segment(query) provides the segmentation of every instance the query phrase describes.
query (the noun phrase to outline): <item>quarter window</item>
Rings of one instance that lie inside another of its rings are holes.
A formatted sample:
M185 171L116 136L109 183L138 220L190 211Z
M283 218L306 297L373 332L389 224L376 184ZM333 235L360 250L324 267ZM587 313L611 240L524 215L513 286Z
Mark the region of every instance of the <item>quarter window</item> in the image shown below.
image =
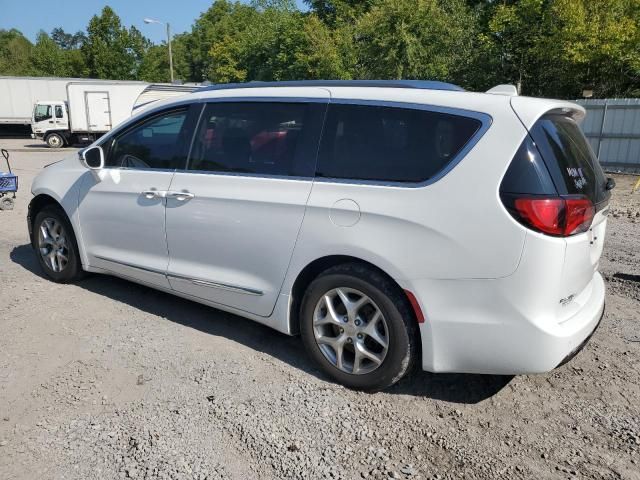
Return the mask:
M183 128L187 114L187 109L155 115L121 134L112 140L106 164L110 167L150 169L175 169L184 167L185 160L184 147L188 140L188 132Z
M330 104L320 149L317 176L334 178L400 182L420 182L430 179L449 165L464 146L480 128L481 122L474 118L423 110L392 107Z
M208 104L202 115L187 168L196 171L227 172L280 175L288 176L301 175L296 170L296 159L301 141L302 131L309 105L301 103L231 103L221 102Z

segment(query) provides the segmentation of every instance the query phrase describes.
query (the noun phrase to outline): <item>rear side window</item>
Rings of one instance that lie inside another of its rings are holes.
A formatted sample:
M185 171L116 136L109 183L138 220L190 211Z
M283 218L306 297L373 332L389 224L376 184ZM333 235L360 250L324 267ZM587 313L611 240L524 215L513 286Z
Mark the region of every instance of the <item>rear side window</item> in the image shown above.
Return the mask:
M310 106L303 103L269 103L265 102L247 103L210 103L204 109L196 135L188 165L188 170L197 171L246 173L253 174L295 176L303 174L297 171L296 160L307 115Z
M481 122L473 118L430 111L394 107L332 104L329 109L321 143L317 172L316 176L344 179L402 182L421 182L432 178L450 164L460 151L481 127Z
M577 194L586 195L595 205L607 199L609 195L605 189L606 179L597 159L593 153L587 141L576 123L570 118L559 115L547 115L538 120L530 132L548 168L554 183L560 194Z

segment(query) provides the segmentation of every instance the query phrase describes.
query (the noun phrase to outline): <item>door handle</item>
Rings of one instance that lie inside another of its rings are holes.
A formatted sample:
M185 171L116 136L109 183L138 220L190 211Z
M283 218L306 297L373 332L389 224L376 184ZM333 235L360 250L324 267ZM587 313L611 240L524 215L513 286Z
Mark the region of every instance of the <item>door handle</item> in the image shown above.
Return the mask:
M165 197L167 192L163 191L155 190L151 190L143 191L142 194L144 197L148 199L159 198Z
M173 198L177 200L182 202L195 197L196 196L192 193L188 192L182 192L170 191L165 195L169 198Z

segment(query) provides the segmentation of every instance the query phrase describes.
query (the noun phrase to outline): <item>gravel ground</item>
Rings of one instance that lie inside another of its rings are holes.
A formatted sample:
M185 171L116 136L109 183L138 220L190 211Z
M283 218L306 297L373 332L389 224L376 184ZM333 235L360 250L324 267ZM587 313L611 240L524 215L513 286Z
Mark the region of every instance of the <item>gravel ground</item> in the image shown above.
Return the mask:
M329 382L311 363L297 338L287 337L250 321L118 279L94 275L76 285L56 285L43 278L29 245L25 219L30 183L41 167L66 153L31 150L30 141L2 140L0 146L12 148L14 168L22 182L15 210L0 213L0 479L114 479L323 478L480 479L549 478L640 479L640 193L629 194L636 177L619 176L601 269L608 283L607 312L601 326L586 349L569 364L545 375L511 377L415 373L384 393L370 394L356 393Z

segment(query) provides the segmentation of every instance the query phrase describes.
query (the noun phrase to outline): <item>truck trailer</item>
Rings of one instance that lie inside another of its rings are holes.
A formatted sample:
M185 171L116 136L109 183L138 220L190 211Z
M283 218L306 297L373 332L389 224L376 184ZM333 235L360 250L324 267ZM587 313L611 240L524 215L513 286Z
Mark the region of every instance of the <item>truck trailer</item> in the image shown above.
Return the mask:
M32 129L32 137L42 139L52 148L58 148L69 145L94 141L122 121L130 117L135 110L155 101L192 92L199 87L191 85L149 84L144 82L93 81L95 82L71 82L67 84L65 97L57 100L38 100L33 108Z
M20 77L0 76L0 127L19 126L27 126L31 125L34 104L39 100L52 99L66 98L66 87L69 82L95 82L99 80L87 79L36 77Z

